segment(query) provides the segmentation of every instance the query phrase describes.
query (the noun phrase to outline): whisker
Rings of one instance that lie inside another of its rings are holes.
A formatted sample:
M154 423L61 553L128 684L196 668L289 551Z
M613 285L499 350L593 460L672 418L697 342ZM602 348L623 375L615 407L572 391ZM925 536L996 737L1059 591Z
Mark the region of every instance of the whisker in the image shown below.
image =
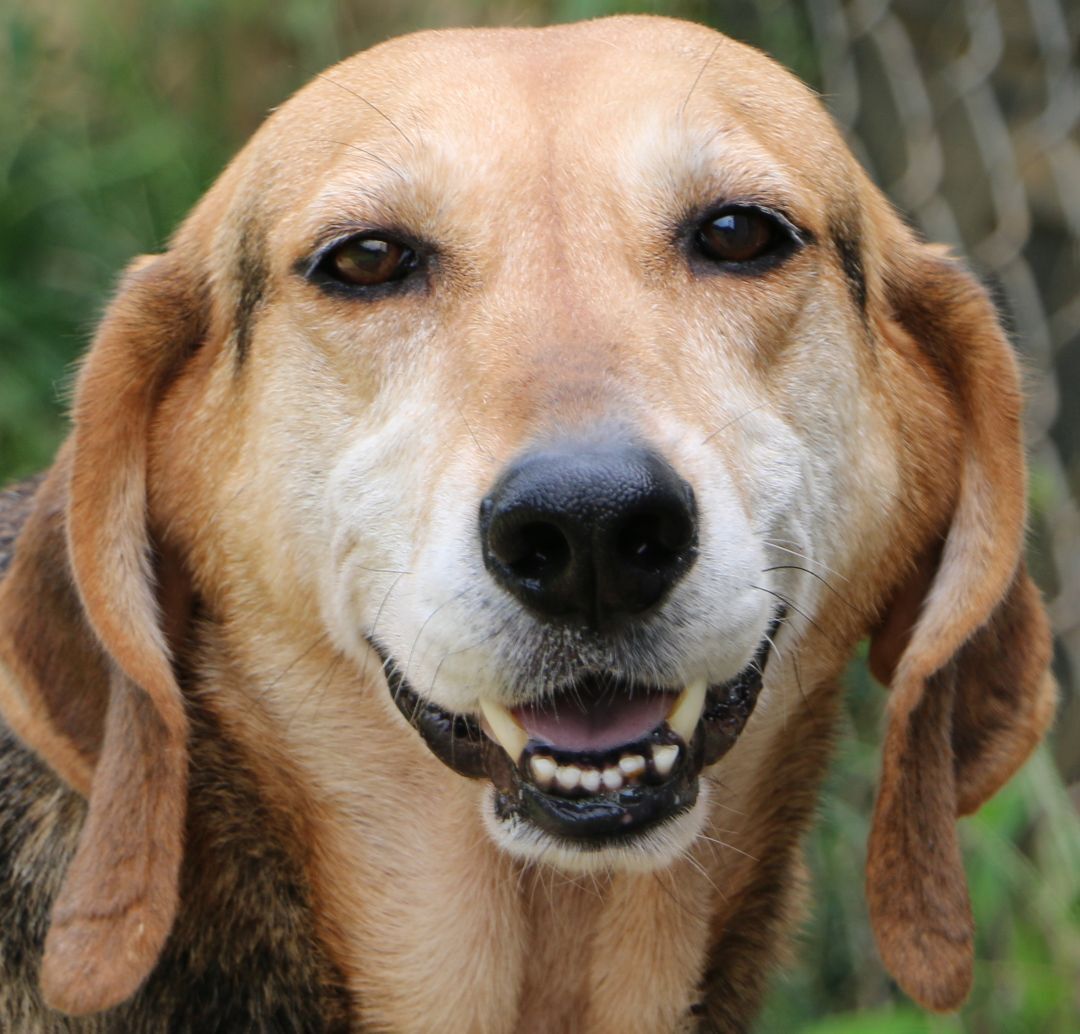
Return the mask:
M716 44L699 69L697 74L687 94L680 105L677 115L677 120L681 121L684 116L686 108L706 69L721 46L722 40Z
M393 569L387 569L371 567L353 562L350 562L350 566L370 573L383 574L405 575L413 573L409 570Z
M839 649L843 649L843 644L838 642L816 621L789 599L779 593L767 588L751 583L746 583L749 587L766 593L782 602L801 616L816 629L831 643Z
M850 581L847 577L832 569L822 562L810 557L805 554L781 545L779 541L766 539L763 543L768 546L790 554L817 566L827 573L844 581Z
M390 585L381 602L377 611L368 637L375 640L377 627L383 611L392 593L401 579L411 572L400 572Z
M744 811L718 801L710 802L712 806L720 807L737 815L745 817L747 813Z
M308 688L306 695L310 696L322 689L323 695L329 686L333 676L343 660L342 654L338 654L325 669L313 685ZM284 725L287 732L290 729L303 708L305 701L303 694ZM317 714L319 705L317 701L313 714Z
M720 847L734 851L752 861L759 862L760 859L737 847L732 844L723 841L716 838L711 837L701 832L698 837L708 842L715 844Z
M315 77L336 86L355 97L372 109L398 132L411 147L415 147L413 140L384 112L364 96L342 83L329 77L323 73L317 73Z
M683 857L706 881L714 891L726 901L729 899L713 880L704 865L691 855L689 849L684 852ZM705 840L711 839L699 834Z
M776 565L762 569L762 573L780 570L797 570L807 574L816 579L831 592L846 606L854 613L861 617L868 616L848 600L823 577L815 572L800 565L790 564L788 565Z
M764 633L764 637L770 645L770 648L776 653L780 660L781 664L785 664L784 656L778 648L774 639L768 633ZM758 668L758 675L763 674L763 672Z
M477 437L463 411L459 402L455 401L455 406L473 441L477 451L486 456L494 461L494 457L490 450L482 446Z
M738 416L728 421L710 433L702 440L701 445L705 444L718 434L737 423L746 417L766 407L770 403L764 402L747 410Z
M402 171L374 152L355 144L350 143L343 141L330 141L344 148L358 152L363 154L384 167L400 179L402 183L408 183L407 178Z
M697 914L687 903L679 899L672 887L666 886L662 877L663 871L653 871L652 875L657 885L661 890L669 899L673 903L689 915L694 916ZM670 873L670 869L664 871Z
M409 681L409 673L416 649L423 634L427 627L440 611L458 600L467 593L464 589L437 606L428 616L421 625L416 634L403 671L403 681ZM414 712L413 719L417 716Z
M264 696L275 688L293 669L319 646L329 638L329 632L325 632L320 635L304 650L299 654L270 682L261 689L256 695L256 699Z
M801 674L799 669L797 656L792 658L792 667L796 682L797 687L804 706L808 713L813 713L808 699L804 690Z

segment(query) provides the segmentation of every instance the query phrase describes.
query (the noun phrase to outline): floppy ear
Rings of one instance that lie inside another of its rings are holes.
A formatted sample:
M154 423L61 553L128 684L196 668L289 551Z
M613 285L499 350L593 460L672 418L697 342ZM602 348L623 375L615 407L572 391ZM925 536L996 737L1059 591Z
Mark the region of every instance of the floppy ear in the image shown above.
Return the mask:
M201 294L174 254L134 264L105 317L77 382L73 433L37 496L34 510L19 537L10 571L0 586L0 703L14 731L89 801L86 821L54 905L43 957L41 983L46 1002L65 1012L82 1015L111 1007L134 993L155 964L175 917L186 795L186 719L159 612L157 578L147 521L146 473L148 425L166 379L204 334Z
M1021 557L1025 515L1025 473L1020 424L1022 402L1016 362L985 292L963 268L930 248L920 248L893 265L886 287L893 310L889 332L908 335L941 373L961 421L962 439L957 496L944 540L917 561L897 592L871 647L873 674L891 686L881 779L869 845L867 888L871 919L882 958L903 989L925 1007L941 1011L959 1007L971 987L973 958L973 923L955 822L957 816L973 811L1011 776L1041 738L1053 716L1056 689L1049 673L1050 630L1042 604Z

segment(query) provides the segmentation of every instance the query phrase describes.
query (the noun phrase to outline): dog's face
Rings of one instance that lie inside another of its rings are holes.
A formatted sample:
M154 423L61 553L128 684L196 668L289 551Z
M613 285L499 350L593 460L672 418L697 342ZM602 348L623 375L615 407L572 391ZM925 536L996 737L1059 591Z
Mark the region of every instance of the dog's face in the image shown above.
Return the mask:
M915 239L865 178L810 92L765 57L704 29L662 19L625 18L538 31L433 33L390 42L331 69L275 112L184 224L167 253L132 272L104 324L82 377L63 500L74 581L97 641L109 652L110 724L84 734L49 703L50 680L10 635L2 656L51 723L18 727L74 785L87 789L103 735L102 755L121 759L94 781L90 824L56 913L44 979L63 1000L66 975L87 959L115 956L95 919L94 874L110 866L117 814L156 815L154 836L140 825L123 842L146 841L147 898L171 878L174 904L151 915L126 905L125 922L153 947L167 932L174 905L180 833L140 800L182 799L184 765L154 765L146 758L181 757L185 726L165 643L174 599L163 561L154 587L147 549L176 558L208 612L250 656L267 654L254 694L289 744L296 690L285 676L305 652L329 641L349 672L370 727L413 738L403 716L456 775L474 779L489 831L512 854L566 868L655 868L691 847L710 814L710 789L775 778L801 697L828 694L858 637L874 631L873 663L894 689L869 891L877 929L889 965L922 1002L955 1003L970 969L970 923L952 820L993 792L1028 752L1050 717L1045 618L1019 566L1024 493L1016 370L990 306L964 271ZM114 998L139 974L137 963L82 983L92 1001ZM338 771L381 762L328 723ZM17 612L20 568L7 580L0 615ZM940 846L931 863L917 846L929 836Z
M452 768L493 781L486 807L490 830L510 851L567 865L662 864L687 847L703 820L699 774L735 742L770 666L817 620L826 581L864 608L867 564L896 533L901 467L888 408L874 402L880 384L853 231L863 222L855 167L808 91L753 52L686 25L643 47L648 22L544 33L451 34L398 40L334 68L273 116L208 203L218 266L232 278L231 345L215 357L218 392L201 392L200 427L177 438L173 419L160 450L203 460L225 441L230 452L198 471L157 474L157 484L196 481L218 517L190 534L217 587L258 594L264 606L309 613L356 664L379 653L397 703Z

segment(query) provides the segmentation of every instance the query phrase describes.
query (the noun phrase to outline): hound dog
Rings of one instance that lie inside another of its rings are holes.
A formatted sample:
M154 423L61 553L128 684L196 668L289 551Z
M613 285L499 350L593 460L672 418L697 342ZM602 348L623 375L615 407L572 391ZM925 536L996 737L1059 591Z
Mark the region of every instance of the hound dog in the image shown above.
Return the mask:
M867 877L870 914L884 966L926 1008L956 1008L972 980L972 920L954 823L1007 780L1043 734L1053 711L1047 620L1021 560L1025 496L1017 365L985 293L954 258L917 240L859 168L812 93L762 54L696 25L630 16L548 29L425 33L387 42L330 69L272 114L158 255L138 260L125 275L79 374L71 435L47 475L4 496L6 574L0 587L0 1028L13 1031L741 1032L751 1023L803 896L800 852L836 726L840 676L858 640L872 636L871 666L890 694Z

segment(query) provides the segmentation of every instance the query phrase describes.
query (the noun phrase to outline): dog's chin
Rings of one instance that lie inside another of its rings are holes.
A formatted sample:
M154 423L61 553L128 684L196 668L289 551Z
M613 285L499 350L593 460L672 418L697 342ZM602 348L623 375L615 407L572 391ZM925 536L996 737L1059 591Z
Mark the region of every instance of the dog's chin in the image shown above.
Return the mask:
M548 866L571 876L584 874L603 875L619 872L642 873L665 868L686 853L703 830L708 808L708 786L701 783L694 804L661 822L641 831L599 841L571 839L553 834L519 814L500 815L498 791L493 790L485 795L483 806L484 823L495 844L513 857L525 863Z

